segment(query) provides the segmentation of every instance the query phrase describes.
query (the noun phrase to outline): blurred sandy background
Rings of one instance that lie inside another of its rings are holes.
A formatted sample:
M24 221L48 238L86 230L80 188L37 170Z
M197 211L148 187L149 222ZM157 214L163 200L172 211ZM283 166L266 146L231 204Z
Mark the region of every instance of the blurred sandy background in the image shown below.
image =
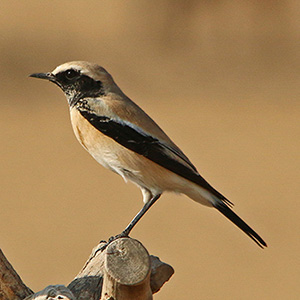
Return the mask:
M27 78L29 73L51 71L59 64L73 60L85 60L99 63L111 73L124 92L147 111L165 130L190 158L204 177L236 204L235 211L241 216L267 241L269 248L261 250L248 238L216 211L201 206L182 196L167 194L155 205L132 233L132 237L141 240L148 250L173 266L176 274L154 299L300 299L299 277L300 226L299 149L300 145L299 104L300 2L295 0L277 1L173 1L169 0L159 1L2 1L0 3L0 117L1 157L0 180L1 207L0 214L0 246L27 285L36 291L50 284L68 284L80 269L98 241L120 232L142 206L140 191L96 163L76 141L70 125L67 105L63 94L57 87L49 83Z

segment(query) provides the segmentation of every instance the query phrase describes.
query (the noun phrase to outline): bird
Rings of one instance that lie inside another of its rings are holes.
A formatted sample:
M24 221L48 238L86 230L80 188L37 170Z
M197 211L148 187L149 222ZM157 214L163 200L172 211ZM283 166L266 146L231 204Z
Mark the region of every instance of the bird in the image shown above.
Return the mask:
M267 247L266 242L232 210L234 204L214 188L202 177L188 158L157 124L154 120L145 113L142 109L123 93L110 74L102 67L97 64L84 61L71 61L58 66L52 72L42 73L34 73L28 76L50 81L58 86L64 93L67 99L70 111L70 117L74 133L79 142L99 164L123 177L125 182L130 181L139 187L142 193L144 205L124 230L117 237L128 237L133 228L155 202L159 199L163 192L174 192L180 194L184 194L193 200L208 207L213 207L230 220L255 242L261 248Z

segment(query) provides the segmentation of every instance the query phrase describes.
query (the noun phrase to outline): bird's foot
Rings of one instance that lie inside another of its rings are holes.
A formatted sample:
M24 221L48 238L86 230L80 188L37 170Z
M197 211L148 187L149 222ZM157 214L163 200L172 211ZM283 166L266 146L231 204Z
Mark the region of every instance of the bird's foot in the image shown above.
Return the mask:
M114 241L120 238L129 237L127 232L123 231L123 232L115 236L110 237L108 240L108 242L104 241L100 241L103 242L105 242L105 244L99 248L99 251L101 251L105 250L108 245Z
M110 243L117 239L125 237L128 237L128 235L124 230L123 232L115 236L110 237L108 241L108 243Z

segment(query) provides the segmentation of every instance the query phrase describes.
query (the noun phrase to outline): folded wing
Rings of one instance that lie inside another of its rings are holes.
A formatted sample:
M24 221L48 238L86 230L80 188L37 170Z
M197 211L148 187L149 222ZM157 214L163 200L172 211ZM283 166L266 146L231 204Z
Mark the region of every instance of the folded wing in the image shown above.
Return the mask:
M104 134L115 140L115 141L128 149L137 153L165 168L211 192L215 196L227 204L232 205L232 203L216 190L198 173L196 169L182 152L162 142L158 139L145 132L140 128L132 124L118 120L105 116L99 116L87 110L79 110L82 116L92 125Z

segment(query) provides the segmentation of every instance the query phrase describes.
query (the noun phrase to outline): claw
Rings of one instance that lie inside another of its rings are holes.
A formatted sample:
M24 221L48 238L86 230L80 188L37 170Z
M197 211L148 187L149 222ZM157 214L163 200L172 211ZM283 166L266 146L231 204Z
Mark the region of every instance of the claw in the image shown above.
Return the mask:
M103 241L100 241L106 243L101 247L97 250L100 251L101 251L101 252L105 250L108 245L114 241L120 238L129 237L127 233L124 230L123 232L115 236L110 237L108 240L108 242L101 240Z

